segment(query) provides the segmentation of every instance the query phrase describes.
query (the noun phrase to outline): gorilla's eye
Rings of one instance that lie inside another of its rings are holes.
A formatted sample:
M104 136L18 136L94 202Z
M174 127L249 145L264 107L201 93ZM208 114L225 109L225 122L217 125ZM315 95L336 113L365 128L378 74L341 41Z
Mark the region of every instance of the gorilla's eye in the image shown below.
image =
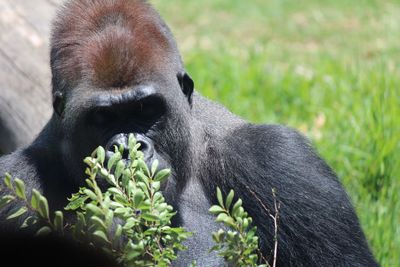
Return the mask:
M109 110L105 110L99 109L101 110L93 110L88 117L88 118L87 122L92 125L99 126L104 126L110 123L111 123L117 119L117 117L115 113Z
M134 115L136 119L142 122L152 123L153 122L159 119L165 112L165 105L164 100L158 97L152 96L143 100L138 103L135 114Z
M144 119L147 119L155 117L159 112L158 113L157 107L152 105L141 103L139 105L139 116Z

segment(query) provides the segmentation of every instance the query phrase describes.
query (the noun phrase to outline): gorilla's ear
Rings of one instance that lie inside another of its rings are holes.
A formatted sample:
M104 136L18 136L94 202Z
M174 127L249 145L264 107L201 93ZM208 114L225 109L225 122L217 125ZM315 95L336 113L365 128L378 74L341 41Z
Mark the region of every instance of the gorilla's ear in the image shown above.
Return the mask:
M181 72L177 74L178 81L183 92L187 98L190 105L192 104L192 96L194 89L194 83L190 76L185 72Z
M65 105L64 94L61 92L59 91L56 91L53 96L53 106L54 110L58 116L62 117L65 107Z

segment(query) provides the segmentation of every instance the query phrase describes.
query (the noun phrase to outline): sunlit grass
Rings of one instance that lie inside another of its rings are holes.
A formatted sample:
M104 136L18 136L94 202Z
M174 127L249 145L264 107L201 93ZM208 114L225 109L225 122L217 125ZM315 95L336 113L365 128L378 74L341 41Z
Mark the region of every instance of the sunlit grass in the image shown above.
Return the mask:
M228 0L215 0L193 1L176 0L166 1L152 1L161 12L176 36L188 69L196 84L196 88L205 95L222 103L235 113L256 123L280 123L295 127L309 136L314 142L318 150L340 176L356 207L362 224L375 255L382 266L400 266L400 141L400 3L396 1L347 1L343 0L331 1L258 0L250 1Z

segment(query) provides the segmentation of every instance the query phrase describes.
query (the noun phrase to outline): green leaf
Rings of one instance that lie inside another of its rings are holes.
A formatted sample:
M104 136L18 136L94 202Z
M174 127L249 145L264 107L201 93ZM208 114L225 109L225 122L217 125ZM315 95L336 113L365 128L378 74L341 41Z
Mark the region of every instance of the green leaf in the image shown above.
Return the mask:
M25 207L20 207L19 209L10 215L6 218L8 220L16 218L21 216L27 212L27 208Z
M111 210L108 210L105 216L104 222L106 226L107 230L113 223L114 215L114 212Z
M151 176L149 169L147 165L144 161L145 160L141 159L139 160L138 161L138 166L141 171L148 177L152 177Z
M157 201L163 202L165 201L163 196L161 192L159 191L157 192L155 192L153 198L155 202L159 202Z
M154 227L147 229L143 234L146 236L155 236L155 233L156 235L158 229Z
M16 178L14 181L16 189L15 192L17 196L21 199L26 200L25 185L25 183L20 179Z
M114 195L114 197L115 201L116 201L122 204L122 205L129 206L130 204L127 200L124 195Z
M123 154L125 150L125 146L121 143L118 147L118 150L120 154Z
M217 222L224 222L229 216L225 213L221 213L217 216L216 221Z
M145 183L147 187L149 183L149 179L148 176L145 175L142 171L138 171L137 173L136 171L136 177L140 178L139 179L139 181L141 181Z
M110 204L110 208L113 209L122 208L125 206L123 205L122 204L115 201L111 201Z
M98 161L102 164L104 163L105 157L105 149L101 146L98 147L96 152Z
M128 183L125 188L126 192L127 197L128 196L132 196L133 194L132 192L137 189L136 183L134 181L130 180L129 179Z
M53 231L52 230L50 227L46 226L45 226L41 228L37 231L36 235L39 236L44 236L49 234Z
M212 247L209 251L210 253L214 251L218 251L221 250L221 246L220 245L216 245ZM213 241L217 243L215 240Z
M142 151L138 150L136 153L136 158L139 162L139 160L143 160L144 158L144 153ZM139 145L138 148L140 148L140 144L137 145Z
M151 166L151 176L153 177L156 172L159 165L159 161L158 160L154 160Z
M86 225L86 220L84 215L82 212L78 212L77 210L76 215L76 222L73 226L73 234L74 238L78 240L81 238L82 238L82 231L83 229Z
M220 239L218 234L215 232L212 233L212 238L215 243L220 243Z
M94 232L93 235L98 241L106 243L109 243L108 237L106 235L103 231L98 230Z
M39 201L39 207L38 211L42 218L49 220L49 210L48 203L47 199L43 196L40 196Z
M107 193L103 195L103 202L101 203L99 203L102 208L102 209L107 210L109 210L111 201L110 195Z
M247 229L248 225L249 227L249 222L248 218L244 218L243 221L243 228L246 229Z
M13 191L14 191L14 188L12 184L12 179L10 174L8 173L6 173L4 178L4 182L9 189Z
M237 216L240 217L247 216L247 213L245 212L243 207L239 207L238 209Z
M93 187L95 194L99 196L103 194L100 188L96 185L95 185L94 189Z
M126 222L123 227L124 230L128 230L135 226L137 224L137 220L133 219L134 218L129 218Z
M148 198L150 197L149 192L149 190L147 186L144 182L138 182L137 185L146 195Z
M107 168L110 172L111 171L115 164L122 159L122 155L118 152L115 152L108 161L107 164Z
M93 168L96 163L95 162L93 158L91 157L87 157L82 161L91 168Z
M54 227L57 232L62 233L63 233L64 223L63 224L64 219L63 214L61 211L56 211L55 214L54 223Z
M133 261L136 258L140 256L141 256L142 253L138 251L129 251L131 252L127 252L125 258L125 262L129 262Z
M95 186L93 182L89 179L86 179L85 181L87 185L91 188L95 188ZM91 175L90 173L89 176Z
M218 214L222 212L225 212L225 210L221 207L217 205L213 205L209 210L210 213L214 214Z
M224 241L226 234L226 233L223 229L219 229L217 233L215 233L216 235L216 237L218 241L217 243L222 242Z
M92 191L88 189L85 189L83 190L84 194L85 194L90 198L95 201L97 200L97 195Z
M20 228L23 229L28 228L36 224L37 222L36 218L32 217L33 216L28 216L21 225Z
M115 170L114 175L118 181L121 176L125 168L125 164L124 160L119 160L117 163Z
M123 171L122 178L122 185L124 188L128 187L129 181L131 181L131 177L133 176L131 171L130 169L126 169Z
M234 196L234 191L232 190L231 189L226 199L225 206L227 208L225 209L229 211L230 207L231 204Z
M161 186L161 183L159 182L153 181L155 182L152 182L151 186L154 190L155 191L159 191Z
M223 197L222 198L222 193L219 187L217 187L217 199L220 206L224 208Z
M85 206L86 210L87 210L94 214L95 215L99 216L103 215L103 211L97 206L90 203Z
M122 207L123 208L119 208L115 209L114 213L118 216L124 216L125 214L129 214L131 210L130 208Z
M121 225L119 224L118 224L114 234L113 242L115 245L119 243L120 241L120 239L122 235L122 230L123 230Z
M134 135L135 134L129 134L128 141L128 146L131 151L137 143L137 141Z
M140 190L138 189L134 191L134 203L135 207L138 207L144 199L145 198L145 194Z
M107 227L104 222L104 221L100 219L100 218L96 216L93 216L90 218L92 223L98 227L96 228L102 227L100 228L104 231L106 231Z
M234 205L232 209L232 212L231 212L233 216L237 217L239 209L242 205L242 200L239 198Z
M32 189L31 204L31 205L34 210L38 210L39 208L39 201L41 194L36 189Z
M159 217L153 214L149 213L142 213L141 217L147 221L152 222L154 222L159 221Z
M106 176L104 176L105 179L110 185L115 186L117 185L117 183L114 175L113 174L109 174Z
M102 168L101 167L100 172L101 177L106 179L109 174L109 173L106 169Z
M221 213L217 216L216 221L217 222L221 222L228 226L229 227L233 228L235 231L237 227L233 218L224 213Z
M15 197L11 195L6 195L0 198L0 209L1 209L7 205L15 199Z
M162 182L167 178L168 178L171 173L171 170L169 169L165 169L158 171L154 178L154 181Z
M118 195L122 196L123 194L120 190L120 189L113 187L112 187L108 189L108 193L109 192L114 195Z
M66 207L65 206L65 210L76 210L82 207L86 201L88 198L89 200L89 196L81 196L77 198L72 200L72 202L70 198L70 201Z

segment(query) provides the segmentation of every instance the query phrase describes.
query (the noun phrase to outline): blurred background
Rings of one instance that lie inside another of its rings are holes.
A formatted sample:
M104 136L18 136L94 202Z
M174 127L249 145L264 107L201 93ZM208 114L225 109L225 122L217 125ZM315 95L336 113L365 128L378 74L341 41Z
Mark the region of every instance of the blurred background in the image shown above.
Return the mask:
M320 153L338 174L352 199L374 254L382 266L400 266L400 5L399 1L360 0L352 1L344 0L306 1L284 0L206 0L198 1L176 0L152 0L155 6L171 28L176 37L189 73L195 81L196 89L206 96L223 104L233 112L255 123L276 123L288 125L298 129L311 139ZM21 134L25 125L32 123L26 135L32 135L45 124L45 119L35 120L33 113L40 112L46 120L50 109L50 80L48 70L48 24L58 0L0 0L0 78L1 98L11 93L2 88L25 88L24 94L30 94L27 110L21 111L12 96L7 100L10 108L3 112L21 112ZM10 38L26 39L34 48L31 52L27 51L22 41L18 42ZM27 82L17 82L18 77L36 82L25 89ZM9 64L23 70L22 74L14 75ZM27 137L21 136L21 140L27 141ZM11 143L4 138L2 143ZM25 32L19 28L25 25Z

